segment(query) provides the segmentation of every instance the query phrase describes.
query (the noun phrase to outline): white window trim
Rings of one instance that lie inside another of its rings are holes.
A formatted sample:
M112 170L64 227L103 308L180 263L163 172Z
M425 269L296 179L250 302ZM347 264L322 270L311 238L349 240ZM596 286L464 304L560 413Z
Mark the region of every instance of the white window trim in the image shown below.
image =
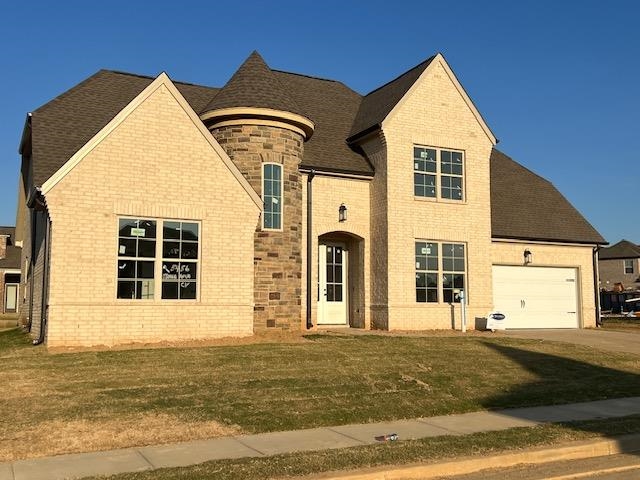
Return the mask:
M463 289L465 293L465 304L469 305L468 278L468 245L466 242L458 241L440 240L414 239L414 253L413 257L414 269L414 298L416 297L415 274L420 273L437 273L437 286L438 302L418 302L417 299L414 299L414 303L420 306L439 306L455 304L459 304L461 302L446 302L444 299L444 286L443 277L445 273L454 274L464 274L464 284ZM415 247L416 243L429 243L438 245L438 270L418 270L415 266ZM463 245L464 249L464 272L445 272L443 265L444 256L443 253L443 244Z
M261 223L261 229L264 231L283 231L284 227L284 166L282 163L272 162L263 162L261 168L261 188L263 207L263 211ZM281 172L280 183L279 201L281 206L280 211L280 228L273 228L265 227L266 212L264 211L265 195L265 165L274 165L279 167Z
M413 182L413 196L415 200L459 204L467 204L466 169L466 151L461 149L430 146L418 144L412 144L412 162L414 165L413 174L417 173L427 175L435 175L436 179L436 183L435 188L436 192L436 196L432 197L415 195L415 179ZM413 148L430 149L436 151L435 164L436 162L436 172L426 172L415 169L413 153ZM443 174L441 166L441 151L453 152L462 154L462 175L452 174ZM450 177L457 177L462 179L461 183L462 187L462 199L452 199L442 197L442 175Z
M635 274L636 273L636 269L634 263L634 259L624 259L623 262L623 268L624 274L631 275ZM631 272L627 272L627 262L631 262L630 263Z
M138 304L159 303L167 304L172 302L181 305L200 302L202 258L202 221L194 219L157 218L143 216L127 215L117 215L115 220L116 226L116 248L113 249L116 253L115 270L115 299L117 303L126 303L134 305ZM194 262L189 263L197 263L196 284L196 299L162 299L162 263L165 261L181 260L179 259L165 259L162 255L162 242L164 241L163 222L171 222L194 223L198 223L198 259ZM125 258L135 261L154 261L154 298L150 299L139 299L117 298L118 278L118 263L121 258ZM120 257L118 253L119 237L119 221L122 219L147 220L156 222L156 248L154 257Z

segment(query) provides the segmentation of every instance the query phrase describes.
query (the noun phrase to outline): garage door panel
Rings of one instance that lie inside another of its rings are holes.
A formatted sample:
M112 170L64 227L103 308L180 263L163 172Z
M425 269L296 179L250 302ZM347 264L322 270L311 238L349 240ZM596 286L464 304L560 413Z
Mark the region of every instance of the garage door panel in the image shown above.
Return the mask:
M576 269L572 268L538 267L524 266L493 266L494 309L504 313L507 317L506 328L578 328L576 279L577 275Z

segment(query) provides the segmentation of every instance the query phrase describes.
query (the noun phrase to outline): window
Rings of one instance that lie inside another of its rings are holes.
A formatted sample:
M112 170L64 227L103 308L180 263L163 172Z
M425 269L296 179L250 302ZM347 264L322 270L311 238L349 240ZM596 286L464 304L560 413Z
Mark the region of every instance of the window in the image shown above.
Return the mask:
M446 150L422 147L414 147L414 195L420 197L427 197L460 201L464 200L464 166L463 153L459 151Z
M625 259L624 262L624 273L627 274L633 274L634 272L634 270L633 259Z
M161 299L197 299L199 241L199 223L191 222L124 218L119 220L118 247L118 276L117 299L155 299L159 293ZM161 271L161 287L156 292L157 271ZM157 229L158 222L162 225L162 229Z
M263 166L263 201L264 205L263 222L263 228L270 230L280 230L282 227L282 165L277 164L265 163Z
M415 245L416 291L416 303L439 303L441 298L444 303L455 303L459 302L454 293L455 289L465 289L465 244L417 241Z
M162 299L196 299L197 271L199 233L198 223L166 221L163 224L162 273Z
M118 271L117 298L126 299L153 299L155 287L154 282L154 262L156 254L156 221L140 219L119 219Z

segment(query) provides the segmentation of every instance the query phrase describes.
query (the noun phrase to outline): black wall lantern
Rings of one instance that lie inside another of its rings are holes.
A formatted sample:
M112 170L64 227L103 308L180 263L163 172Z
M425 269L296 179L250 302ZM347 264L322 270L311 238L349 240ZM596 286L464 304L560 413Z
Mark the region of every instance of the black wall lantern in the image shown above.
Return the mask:
M532 253L530 250L526 249L524 251L524 264L527 265L532 263Z
M347 220L347 208L344 203L340 205L339 210L339 222L343 222Z

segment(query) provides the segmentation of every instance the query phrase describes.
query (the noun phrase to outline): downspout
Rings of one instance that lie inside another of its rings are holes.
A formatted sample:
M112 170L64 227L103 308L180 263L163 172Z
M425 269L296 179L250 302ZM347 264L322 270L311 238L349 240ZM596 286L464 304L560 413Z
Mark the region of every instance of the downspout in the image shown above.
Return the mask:
M47 322L48 287L49 263L49 256L50 252L49 243L51 223L45 210L45 222L46 222L44 235L43 248L43 271L41 305L41 319L39 337L32 342L34 346L44 343L45 338L45 334Z
M593 253L592 257L593 261L594 283L595 303L596 327L602 327L601 310L600 298L599 283L599 268L598 261L600 246L595 246L593 249Z
M313 328L311 311L312 301L312 181L315 175L315 170L311 169L307 176L307 223L306 230L307 236L306 241L307 243L306 250L306 328L309 329Z
M34 281L35 259L36 238L37 228L36 211L32 206L31 211L31 250L30 254L29 285L30 300L29 303L29 310L28 331L31 332L32 326L33 311L34 291Z

